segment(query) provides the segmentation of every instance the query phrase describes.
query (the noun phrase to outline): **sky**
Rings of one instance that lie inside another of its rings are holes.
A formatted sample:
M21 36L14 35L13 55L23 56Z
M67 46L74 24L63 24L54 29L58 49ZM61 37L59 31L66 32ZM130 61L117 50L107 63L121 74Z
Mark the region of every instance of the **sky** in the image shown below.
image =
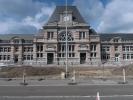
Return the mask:
M42 27L48 20L57 5L65 5L65 0L0 0L0 34L31 34L38 32L38 30L42 28ZM81 14L85 20L88 24L89 25L99 33L133 33L133 0L68 0L68 5L72 5L77 6Z

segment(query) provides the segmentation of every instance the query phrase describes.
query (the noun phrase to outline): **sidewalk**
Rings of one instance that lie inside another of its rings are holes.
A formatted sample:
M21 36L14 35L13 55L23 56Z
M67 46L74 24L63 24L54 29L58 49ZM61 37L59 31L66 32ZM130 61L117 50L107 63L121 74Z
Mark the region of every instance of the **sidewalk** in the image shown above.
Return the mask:
M70 82L71 84L72 80L68 79L63 79L65 80L56 79L52 80L48 79L50 80L39 80L41 81L37 80L26 80L26 83L28 83L28 86L68 86ZM110 80L96 79L76 79L77 86L78 85L120 85L119 83L124 81L122 80ZM16 79L18 80L9 80L11 81L7 80L0 80L0 86L20 86L20 83L24 82L20 79ZM126 80L128 81L128 85L133 85L133 79L129 79L131 80Z

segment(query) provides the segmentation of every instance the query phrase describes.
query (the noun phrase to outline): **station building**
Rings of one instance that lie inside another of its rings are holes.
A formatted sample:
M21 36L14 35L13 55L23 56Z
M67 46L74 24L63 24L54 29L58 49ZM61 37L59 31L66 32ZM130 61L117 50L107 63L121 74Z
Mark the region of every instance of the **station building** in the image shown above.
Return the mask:
M87 66L100 66L104 64L104 66L119 66L131 64L133 63L133 34L121 33L98 33L87 24L76 7L74 6L68 6L67 13L67 17L66 15L66 11L65 6L57 6L48 21L42 28L38 33L32 34L1 34L0 37L0 63L19 65L45 66L64 66L66 63L66 22L67 24L67 48L68 66Z

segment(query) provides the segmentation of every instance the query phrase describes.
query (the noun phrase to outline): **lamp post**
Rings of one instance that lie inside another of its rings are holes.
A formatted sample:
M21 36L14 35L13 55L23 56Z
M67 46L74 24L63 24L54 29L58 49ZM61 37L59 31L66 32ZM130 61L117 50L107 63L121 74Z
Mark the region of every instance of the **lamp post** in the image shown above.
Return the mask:
M68 43L67 42L68 42L67 37L68 39L67 35L68 29L67 25L67 21L65 21L65 26L66 36L66 64L65 68L66 66L65 71L65 75L67 79L68 75L68 54L67 47ZM67 0L66 1L66 9L65 14L66 12L66 18L67 16Z

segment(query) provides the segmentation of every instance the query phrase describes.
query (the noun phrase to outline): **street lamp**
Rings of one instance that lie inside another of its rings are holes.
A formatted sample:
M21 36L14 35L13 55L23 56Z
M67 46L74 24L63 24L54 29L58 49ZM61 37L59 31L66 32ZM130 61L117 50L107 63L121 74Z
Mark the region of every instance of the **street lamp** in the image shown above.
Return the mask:
M68 55L67 46L68 44L67 41L68 43L67 38L68 38L67 35L68 29L67 25L67 21L65 21L65 25L66 35L66 62L65 75L66 79L68 76ZM65 14L66 12L66 18L67 16L67 0L66 1L66 9Z

